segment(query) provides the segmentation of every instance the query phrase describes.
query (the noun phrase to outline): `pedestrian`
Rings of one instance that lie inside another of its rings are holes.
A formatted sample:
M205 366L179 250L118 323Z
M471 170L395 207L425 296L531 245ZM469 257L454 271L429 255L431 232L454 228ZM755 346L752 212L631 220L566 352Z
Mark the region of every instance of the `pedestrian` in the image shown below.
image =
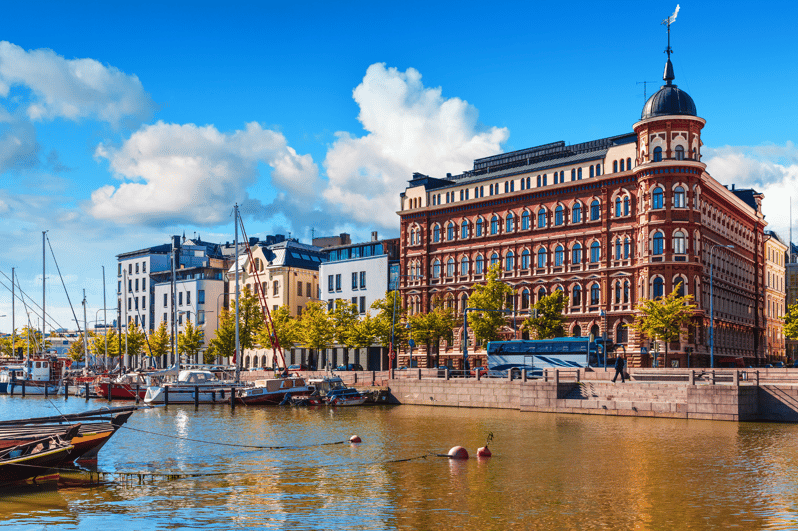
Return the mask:
M624 360L622 356L618 355L615 361L615 374L612 380L613 384L614 383L619 374L621 377L622 383L625 383L624 370Z

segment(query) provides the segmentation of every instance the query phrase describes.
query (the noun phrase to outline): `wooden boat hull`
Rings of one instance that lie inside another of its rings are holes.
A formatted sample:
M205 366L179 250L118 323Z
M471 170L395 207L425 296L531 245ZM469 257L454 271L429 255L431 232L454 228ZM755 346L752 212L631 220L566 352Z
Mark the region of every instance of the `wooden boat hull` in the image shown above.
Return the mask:
M21 481L27 479L44 474L50 468L55 467L59 464L68 459L73 446L71 445L66 445L61 447L31 455L0 462L0 485Z

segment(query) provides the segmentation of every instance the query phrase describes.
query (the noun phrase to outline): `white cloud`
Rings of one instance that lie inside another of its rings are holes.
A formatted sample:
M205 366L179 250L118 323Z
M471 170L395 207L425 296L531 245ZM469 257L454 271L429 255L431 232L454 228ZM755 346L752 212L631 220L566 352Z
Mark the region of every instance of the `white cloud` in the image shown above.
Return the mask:
M8 97L11 86L25 86L34 93L27 103L26 114L30 120L35 121L60 117L72 120L84 118L94 118L116 126L124 119L130 117L142 120L147 118L154 109L154 105L149 95L144 90L138 76L126 74L114 67L104 65L93 59L67 59L48 49L27 50L6 41L0 41L0 96Z
M792 142L788 142L783 146L772 145L756 146L726 146L719 148L704 148L704 154L709 173L720 182L727 185L733 184L738 188L752 188L764 194L763 209L769 229L787 238L789 229L790 209L790 197L793 197L793 211L798 214L798 150ZM798 222L798 218L794 213L793 223Z
M96 157L108 159L113 172L125 181L117 187L107 185L93 192L88 210L95 218L115 220L120 223L154 225L182 223L210 226L227 221L233 204L248 201L246 189L258 180L258 162L272 166L272 185L287 192L294 202L312 198L317 186L318 169L309 155L300 156L288 145L282 134L264 129L257 123L248 123L245 129L226 135L212 126L199 127L193 124L168 124L160 122L142 127L117 149L100 144L96 151Z
M395 229L397 222L396 212L399 208L399 193L404 190L414 171L440 177L472 168L474 159L501 152L501 144L509 138L509 131L505 128L484 128L479 126L477 108L458 98L443 99L440 88L424 88L419 71L410 68L404 73L380 63L371 65L362 82L352 93L360 108L359 120L368 134L359 138L342 131L336 134L337 139L329 150L324 163L329 182L323 196L332 206L358 222Z

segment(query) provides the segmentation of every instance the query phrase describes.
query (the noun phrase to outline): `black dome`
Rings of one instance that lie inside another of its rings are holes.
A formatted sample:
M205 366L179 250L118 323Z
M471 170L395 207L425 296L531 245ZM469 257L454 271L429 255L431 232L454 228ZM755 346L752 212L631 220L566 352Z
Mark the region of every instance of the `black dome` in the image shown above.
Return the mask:
M691 97L672 83L674 76L672 63L669 59L666 65L664 79L667 83L661 87L660 90L650 97L643 108L641 119L646 119L659 116L676 115L684 115L697 116L696 106Z

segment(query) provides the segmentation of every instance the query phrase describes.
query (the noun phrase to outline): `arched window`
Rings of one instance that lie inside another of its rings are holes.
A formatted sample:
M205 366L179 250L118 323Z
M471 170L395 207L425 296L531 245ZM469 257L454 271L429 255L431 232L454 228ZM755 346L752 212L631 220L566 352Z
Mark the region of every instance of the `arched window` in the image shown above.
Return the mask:
M681 186L677 186L674 190L674 195L673 206L676 208L685 208L686 204L685 199L685 189Z
M629 281L625 281L623 291L624 289L623 296L623 303L629 303L630 284Z
M652 255L660 255L664 254L664 236L661 231L657 231L653 236L652 243L653 241L652 250Z
M684 152L684 147L680 145L677 145L675 149L675 156L676 160L684 160L684 156L685 150Z
M475 225L476 225L475 230L476 228L476 236L480 238L483 234L483 220L480 216L480 218L478 218Z
M433 229L433 242L439 242L440 240L440 226L436 224Z
M530 227L530 216L529 212L525 210L522 214L521 218L521 222L522 230L528 230Z
M511 212L507 214L506 223L506 232L512 232L515 230L514 225L514 216L512 212Z
M596 221L600 219L600 203L597 199L591 202L590 211L591 221Z
M653 162L661 162L662 160L662 148L658 146L654 149L653 154Z
M499 258L498 254L494 252L491 256L490 263L491 267L499 263Z
M528 249L526 249L522 252L521 259L521 270L525 270L529 269L530 261L530 253Z
M629 214L630 204L630 200L628 196L624 198L624 216L628 216Z
M574 205L572 211L572 220L571 218L572 223L581 223L581 203L577 201Z
M686 280L682 277L676 277L674 280L675 284L675 288L679 297L684 297L686 293Z
M545 248L541 248L538 250L537 257L537 268L544 268L546 265L547 252Z
M453 241L455 236L455 227L454 223L450 222L447 227L447 241Z
M538 175L537 178L537 187L541 187L542 185L542 179L541 175Z
M629 258L630 250L630 241L628 238L624 238L624 252L623 256L624 260Z
M591 165L589 168L589 176L590 178L594 177L594 166Z
M461 258L461 264L460 262L461 267L461 271L460 274L464 276L469 274L469 257L465 256Z
M527 176L529 177L526 177L526 187L528 190L531 186L531 177Z
M575 181L576 179L576 173L575 169L572 169L571 172L571 181Z
M624 344L628 343L628 329L625 323L619 323L616 328L615 339L615 343L620 344Z
M475 274L480 275L484 273L484 259L482 255L478 255L475 262Z
M523 178L521 178L520 183L520 190L522 190L522 192L525 188L525 179Z
M556 249L555 250L555 266L562 266L564 261L564 249L562 245L557 245Z
M622 172L626 171L625 170L624 160L622 158L620 161L620 171Z
M581 337L581 328L578 324L573 327L573 331L572 336L575 337Z
M498 234L499 220L498 216L494 215L491 219L491 226L490 224L491 235L495 235Z
M437 258L433 263L432 273L432 277L435 278L440 278L441 270L441 264L440 262Z
M590 263L598 263L600 258L600 245L598 241L594 241L590 247Z
M530 294L529 290L525 288L522 292L521 295L521 309L524 310L528 309L530 304Z
M410 245L414 245L415 243L415 230L414 228L410 228L409 231L409 243Z
M582 302L582 291L580 285L575 285L572 290L572 306L580 306Z
M616 160L614 161L613 162L613 172L616 173L618 172L618 161Z
M546 225L546 210L542 207L538 212L538 228L544 228Z
M632 168L632 159L630 158L628 158L626 159L627 163L627 170L631 170Z
M621 284L620 282L616 282L614 286L615 290L615 298L614 303L618 305L621 301Z
M467 219L462 221L461 228L461 239L467 239L469 235L469 222Z
M447 267L446 276L450 278L455 276L455 262L453 258L449 258L447 262Z
M596 164L596 176L600 176L601 174L601 168L600 164Z
M560 183L564 183L564 171L560 171Z
M663 189L659 186L654 188L652 195L652 209L662 209L664 206L664 194Z
M576 243L572 250L572 264L577 265L582 263L582 247L580 243Z
M592 306L600 304L600 287L598 283L592 283L590 290L590 305Z
M537 295L537 301L539 302L542 298L547 296L547 290L544 288L542 287L538 290Z
M564 209L562 205L558 205L555 210L555 226L559 226L564 224Z
M621 242L620 238L617 238L615 242L615 259L618 260L622 259L622 251Z
M673 235L673 246L675 254L686 254L686 238L683 232L676 230Z
M506 265L505 270L508 271L513 271L515 267L515 259L513 251L509 251L506 256Z
M581 180L582 178L582 169L581 167L577 169L577 180Z
M614 203L615 205L615 216L619 218L622 214L622 202L620 196L617 196Z
M664 280L660 277L656 277L653 282L652 291L652 298L657 299L663 297L664 293Z

